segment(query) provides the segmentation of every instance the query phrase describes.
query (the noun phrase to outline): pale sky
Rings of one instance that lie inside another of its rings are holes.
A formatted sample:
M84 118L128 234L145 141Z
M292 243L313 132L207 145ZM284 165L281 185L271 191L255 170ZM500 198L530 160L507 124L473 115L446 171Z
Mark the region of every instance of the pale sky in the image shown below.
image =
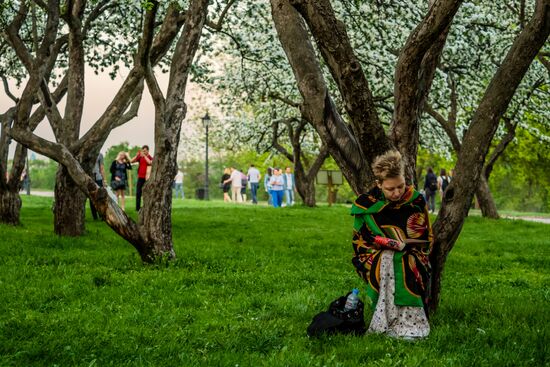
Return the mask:
M95 75L89 68L86 73L85 102L80 136L82 136L102 114L118 90L127 74L127 70L120 71L114 81L106 74ZM146 86L137 117L124 125L113 130L101 150L104 154L109 147L126 141L133 145L149 145L152 152L154 152L154 106ZM187 114L182 127L182 135L183 145L185 145L186 136L193 138L202 133L200 118L206 111L204 100L208 96L196 86L188 83L185 100L187 104ZM50 140L54 138L53 133L46 119L34 130L37 135ZM9 99L2 87L0 95L0 112L4 112L13 105L13 101ZM157 73L159 84L165 94L169 75ZM11 91L15 96L20 96L23 88L17 89L13 83ZM16 146L13 142L10 146L10 158L12 157ZM64 100L60 105L60 112L64 114ZM209 113L212 115L212 108Z

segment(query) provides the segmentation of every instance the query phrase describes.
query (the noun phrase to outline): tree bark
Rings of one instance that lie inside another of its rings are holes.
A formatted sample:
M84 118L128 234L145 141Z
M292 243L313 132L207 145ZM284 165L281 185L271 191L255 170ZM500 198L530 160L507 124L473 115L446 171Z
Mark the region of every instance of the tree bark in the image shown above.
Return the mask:
M311 207L316 207L316 201L315 194L316 196L315 185L315 181L307 179L308 178L303 176L305 172L302 170L295 170L296 186L297 191L301 198L303 202L304 206Z
M432 276L429 309L434 313L439 303L441 284L441 278L447 256L452 249L461 230L476 188L477 188L484 164L491 142L499 123L507 108L519 84L539 51L546 41L550 33L550 2L546 0L537 0L533 17L517 37L491 81L485 92L468 129L465 134L455 170L455 176L446 190L438 217L433 227L435 237L433 250L430 256L432 267Z
M374 177L355 136L339 114L331 98L304 23L298 12L289 4L288 0L271 0L272 15L279 38L293 71L303 102L301 109L302 116L312 124L326 145L330 155L334 158L353 190L357 193L365 193L374 182Z
M481 175L479 181L475 194L482 213L483 217L494 219L498 219L499 217L498 211L493 197L489 188L488 183L484 175Z
M144 205L139 214L139 224L141 236L149 246L153 249L155 257L165 256L171 258L175 257L172 240L171 210L172 206L172 188L173 178L177 172L177 147L179 142L182 122L186 114L185 91L188 76L200 39L207 14L208 0L195 0L190 3L185 24L175 49L171 62L169 87L165 99L153 73L149 57L145 60L146 68L145 78L155 106L155 156L150 178L143 188ZM159 2L154 2L156 8Z
M21 199L19 193L21 186L21 182L20 178L24 169L27 149L18 144L13 158L11 170L8 170L7 164L8 162L9 142L10 138L8 134L8 131L12 123L15 112L15 108L10 108L1 117L0 152L0 223L12 225L19 225L20 221L20 217Z
M355 54L344 25L336 16L329 0L298 0L290 2L298 11L306 22L327 65L343 99L345 109L350 119L351 126L366 160L371 161L376 157L392 148L392 143L387 139L374 104L373 96L361 65Z
M86 199L85 195L76 184L71 177L66 168L60 165L57 170L55 187L54 192L55 196L55 200L53 208L54 218L54 231L57 235L74 237L81 236L85 230L85 211L84 211Z
M11 225L19 225L20 219L21 199L18 191L14 192L11 190L0 189L0 223Z
M415 176L417 151L419 143L420 120L428 94L430 90L441 53L444 47L451 24L462 0L440 0L431 4L428 13L417 27L412 31L399 55L395 76L394 87L394 102L395 106L390 129L390 134L392 142L401 153L405 164L405 175L408 182L413 184Z

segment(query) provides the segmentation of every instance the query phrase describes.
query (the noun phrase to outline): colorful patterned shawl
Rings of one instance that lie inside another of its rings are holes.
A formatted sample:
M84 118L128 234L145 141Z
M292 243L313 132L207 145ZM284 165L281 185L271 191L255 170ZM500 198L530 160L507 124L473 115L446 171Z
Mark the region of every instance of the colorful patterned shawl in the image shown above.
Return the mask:
M386 200L381 190L377 187L365 194L360 195L352 206L351 214L355 216L354 224L353 239L354 256L352 261L358 273L368 284L367 292L375 307L378 298L380 277L380 261L383 248L373 242L374 236L382 236L401 241L408 239L426 240L430 243L419 245L406 245L403 251L395 251L393 256L395 277L395 304L399 306L411 306L422 307L426 300L430 272L429 257L432 241L432 230L424 197L410 185L399 202L393 202Z

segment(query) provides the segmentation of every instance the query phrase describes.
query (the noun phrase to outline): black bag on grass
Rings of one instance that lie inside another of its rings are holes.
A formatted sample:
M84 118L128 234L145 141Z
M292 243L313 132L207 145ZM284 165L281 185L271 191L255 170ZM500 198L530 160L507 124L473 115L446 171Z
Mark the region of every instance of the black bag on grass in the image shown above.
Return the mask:
M331 303L328 310L315 315L311 323L307 329L307 334L311 337L317 337L323 334L348 334L363 335L366 331L366 327L364 319L364 304L360 299L355 309L345 312L344 308L348 294L345 296L340 297Z

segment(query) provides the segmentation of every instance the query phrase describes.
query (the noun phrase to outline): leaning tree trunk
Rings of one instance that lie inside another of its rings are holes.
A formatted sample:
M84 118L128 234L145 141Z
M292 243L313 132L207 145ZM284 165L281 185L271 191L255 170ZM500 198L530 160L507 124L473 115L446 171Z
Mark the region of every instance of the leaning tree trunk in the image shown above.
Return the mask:
M481 175L479 180L479 184L476 190L475 194L482 213L483 217L494 219L498 219L499 216L494 199L490 191L487 181L483 175Z
M431 312L435 311L439 303L441 286L441 278L447 256L452 249L461 230L474 193L478 185L490 144L500 122L516 90L536 55L545 43L550 33L550 3L546 0L537 0L533 17L517 37L487 88L482 99L464 136L462 147L459 154L455 171L455 176L446 190L438 217L433 227L435 236L433 251L430 255L432 266L432 273L429 308Z
M57 235L66 236L80 236L84 234L85 228L84 222L85 214L85 207L86 197L70 176L65 167L60 165L57 171L55 189L54 218L54 231Z

